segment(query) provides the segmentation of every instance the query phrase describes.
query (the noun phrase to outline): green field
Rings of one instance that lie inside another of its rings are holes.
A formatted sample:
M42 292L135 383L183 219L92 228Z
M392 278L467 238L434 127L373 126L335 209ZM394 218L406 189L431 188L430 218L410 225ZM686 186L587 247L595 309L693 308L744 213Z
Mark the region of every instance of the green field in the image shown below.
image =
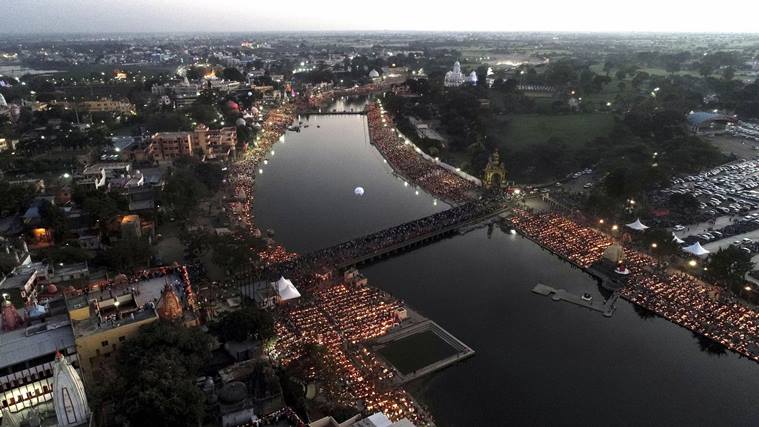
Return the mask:
M377 352L382 356L404 375L414 372L417 370L456 354L456 349L452 347L439 337L432 331L424 331L400 339L390 343Z
M517 150L533 144L544 143L552 137L559 137L568 145L582 145L600 136L607 136L613 128L614 120L613 115L608 113L577 113L575 114L553 115L521 114L509 116L505 121L495 124L494 132L500 141L499 145L508 150Z

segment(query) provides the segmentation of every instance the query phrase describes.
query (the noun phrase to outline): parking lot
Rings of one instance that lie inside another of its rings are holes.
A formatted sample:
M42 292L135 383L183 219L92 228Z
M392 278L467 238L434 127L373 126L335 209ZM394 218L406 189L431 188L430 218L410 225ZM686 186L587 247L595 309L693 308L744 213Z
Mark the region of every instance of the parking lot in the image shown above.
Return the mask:
M721 215L747 215L751 212L759 209L759 160L744 160L719 166L699 174L673 180L673 185L669 188L662 191L666 194L692 194L699 201L701 211L715 217Z
M759 160L745 160L719 166L696 175L674 179L671 187L662 192L670 194L692 194L699 202L701 212L713 217L713 221L685 226L676 226L674 230L676 235L690 244L697 240L708 250L713 251L732 245L739 246L748 253L756 254L759 248L755 242L759 241Z
M739 121L734 124L727 124L725 131L729 135L746 139L755 142L759 142L759 124L749 122Z

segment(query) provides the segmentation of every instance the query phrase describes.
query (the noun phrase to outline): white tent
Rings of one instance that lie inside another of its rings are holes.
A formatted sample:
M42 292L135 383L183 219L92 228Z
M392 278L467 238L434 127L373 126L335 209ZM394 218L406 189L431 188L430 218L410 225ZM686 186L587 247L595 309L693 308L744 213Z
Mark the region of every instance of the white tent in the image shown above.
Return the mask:
M689 246L683 248L684 251L692 254L698 256L707 255L705 254L711 253L710 252L701 246L699 242L697 242Z
M685 241L681 239L673 232L672 234L673 238L673 240L671 240L677 244L681 244L685 243Z
M302 295L299 292L290 280L282 277L275 283L276 290L279 295L281 301L285 301L298 298Z
M628 224L626 224L626 227L639 231L642 231L648 229L649 227L641 223L639 219L636 219L636 221L632 223Z

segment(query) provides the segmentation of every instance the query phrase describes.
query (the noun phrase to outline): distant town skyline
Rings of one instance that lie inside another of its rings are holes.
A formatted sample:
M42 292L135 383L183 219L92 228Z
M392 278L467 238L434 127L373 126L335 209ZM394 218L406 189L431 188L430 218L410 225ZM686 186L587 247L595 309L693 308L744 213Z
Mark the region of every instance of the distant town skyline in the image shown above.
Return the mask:
M742 3L740 13L718 17L707 9L653 0L640 0L633 4L623 5L594 0L527 2L480 2L452 7L440 1L436 4L390 0L379 2L347 2L343 0L328 0L317 2L294 0L288 3L264 4L242 0L218 0L213 2L193 0L133 0L126 2L107 0L9 0L0 15L0 34L186 32L303 31L505 31L610 32L758 32L754 19L759 13L759 3Z

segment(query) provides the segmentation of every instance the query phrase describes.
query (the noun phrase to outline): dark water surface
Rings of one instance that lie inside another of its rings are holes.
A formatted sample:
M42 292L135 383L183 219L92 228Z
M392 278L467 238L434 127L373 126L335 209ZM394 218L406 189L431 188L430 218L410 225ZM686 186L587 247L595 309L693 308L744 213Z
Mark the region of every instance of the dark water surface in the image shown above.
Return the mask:
M563 262L526 239L494 229L482 228L364 268L371 285L387 290L444 327L476 351L476 356L412 384L411 391L433 411L439 426L564 425L754 425L759 424L759 405L754 404L759 388L759 365L730 353L718 356L702 351L692 333L660 318L645 318L629 304L621 300L611 320L601 314L529 292L537 282L602 298L595 282L580 271ZM420 194L395 176L368 142L363 116L312 116L302 133L288 133L285 144L276 144L274 155L257 182L256 216L262 227L276 229L276 239L296 251L315 249L429 214L446 206L420 190ZM352 192L356 186L364 186L365 196L359 197Z

